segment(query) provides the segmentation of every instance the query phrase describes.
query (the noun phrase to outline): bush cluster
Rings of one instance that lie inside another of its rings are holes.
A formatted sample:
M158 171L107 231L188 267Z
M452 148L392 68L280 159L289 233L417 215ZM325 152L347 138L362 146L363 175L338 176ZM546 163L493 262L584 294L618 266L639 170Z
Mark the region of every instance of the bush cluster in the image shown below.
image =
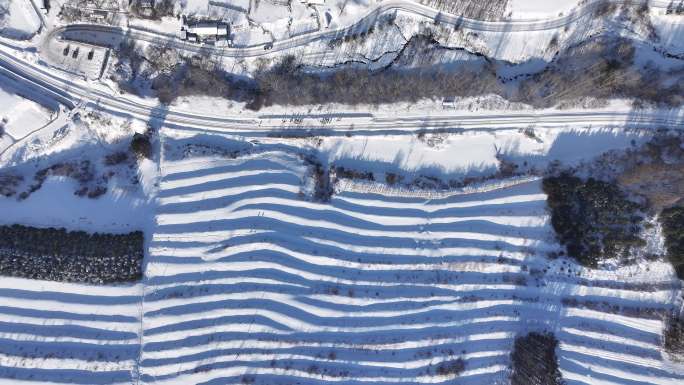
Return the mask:
M104 163L107 166L115 166L123 163L128 161L129 159L128 157L128 153L123 151L117 151L112 153L105 156Z
M457 359L443 362L437 365L435 373L442 376L459 375L464 371L466 366L465 361L461 358Z
M679 1L676 5L674 0L670 1L666 10L666 14L670 15L671 14L681 15L684 14L684 1Z
M139 133L135 133L130 145L131 151L138 156L149 159L152 153L152 148L149 136Z
M665 240L665 244L667 251L667 257L674 267L678 277L684 280L684 207L671 207L663 210L660 215L660 220L662 225L662 229Z
M312 178L314 179L314 189L313 196L314 200L325 203L329 202L334 192L334 187L330 180L330 174L328 169L322 165L319 161L312 157L308 157L304 160L308 165L311 171Z
M516 337L512 354L511 355L512 368L511 379L511 385L563 385L562 376L558 368L558 362L555 350L558 344L557 340L553 334L547 332L543 333L532 332L524 336L520 336Z
M19 200L27 199L31 194L41 189L47 178L51 176L60 177L66 177L72 179L78 183L78 187L73 194L82 197L86 196L92 199L97 198L107 192L107 187L108 175L102 175L96 178L94 167L90 160L85 159L77 162L60 162L39 170L34 175L33 182L29 185L27 190L22 192L18 196Z
M142 232L137 231L126 234L111 234L99 233L91 234L81 231L69 231L53 228L38 228L19 225L0 226L0 275L45 280L89 283L96 284L133 281L142 278L142 261L144 253L144 238Z
M152 8L146 9L142 7L139 0L134 0L130 2L129 9L132 15L141 18L156 20L160 20L162 17L169 16L173 16L173 14L175 3L173 0L155 0Z
M370 171L364 171L347 168L340 166L335 166L333 170L334 170L334 177L331 179L342 179L361 180L374 181L374 174Z
M670 356L675 361L684 362L684 319L675 315L671 315L667 320L665 324L665 329L663 332L663 348Z
M623 97L670 107L684 104L684 71L671 70L665 71L652 65L639 68L634 65L635 48L632 41L627 38L599 35L557 53L552 62L541 71L522 75L515 85L507 84L510 80L498 76L497 69L510 63L488 58L482 54L469 52L482 60L458 61L447 67L438 59L416 61L415 57L439 58L441 52L466 49L442 46L429 32L412 36L392 63L377 71L355 67L327 68L313 71L300 63L291 55L286 56L274 65L262 64L252 78L236 76L221 69L221 65L206 51L187 59L168 47L152 47L142 54L128 41L121 45L117 55L120 59L114 79L125 89L140 93L135 84L150 84L162 103L169 103L179 96L190 95L202 95L225 98L246 103L247 108L256 110L269 105L310 105L336 103L353 105L410 102L425 98L435 99L489 95L498 95L510 101L526 103L538 107L548 107L561 103L589 97L601 100L609 98Z
M488 65L474 66L463 68L458 72L414 71L402 71L392 67L380 72L373 72L363 69L346 68L325 74L309 73L285 60L280 64L269 70L257 73L255 77L259 95L264 105L297 105L339 103L354 105L361 104L379 104L406 101L414 102L422 98L441 98L449 96L474 96L493 93L501 95L502 89L497 80L495 71Z
M583 180L566 172L556 176L546 177L543 181L543 189L547 196L547 203L551 211L552 225L561 243L566 246L569 255L575 258L585 266L596 267L599 261L605 258L627 256L632 248L645 245L645 241L639 237L643 217L640 213L641 205L628 199L626 195L617 185L591 178Z
M16 194L16 192L19 186L23 181L23 176L15 174L9 173L2 173L0 176L0 195L6 197L10 197Z

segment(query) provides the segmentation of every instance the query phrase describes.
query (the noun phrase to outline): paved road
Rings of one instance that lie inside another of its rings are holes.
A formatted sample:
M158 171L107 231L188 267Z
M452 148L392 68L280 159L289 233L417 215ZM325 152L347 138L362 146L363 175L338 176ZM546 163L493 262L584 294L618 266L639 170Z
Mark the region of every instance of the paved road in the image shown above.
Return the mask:
M664 127L681 128L684 124L684 117L681 113L618 111L611 112L590 110L578 112L553 111L534 113L507 112L503 114L468 114L444 112L433 116L417 115L413 116L384 113L349 115L320 115L298 116L302 121L294 123L282 116L261 116L257 114L247 117L222 116L172 109L129 95L115 95L112 91L77 80L62 78L54 71L24 61L0 49L0 73L25 83L28 90L50 96L71 109L80 105L88 105L119 116L128 116L144 120L163 120L166 125L202 130L207 130L255 135L266 135L273 132L315 130L322 135L342 135L351 130L357 134L382 134L413 133L419 130L444 129L456 131L468 129L488 130L525 127L532 125L539 127L561 127L570 125L581 126L591 125L602 126L608 125L651 128ZM322 118L334 118L322 123Z
M79 105L89 105L117 115L129 116L145 120L155 119L162 120L167 124L200 129L234 132L266 133L291 129L295 131L316 129L321 134L333 135L352 130L356 133L372 132L377 133L415 132L420 129L493 129L509 127L587 125L626 125L634 127L652 127L657 126L682 127L682 116L665 113L620 111L610 112L603 111L524 113L508 112L504 115L452 114L445 113L437 116L403 116L371 114L336 116L331 121L323 122L323 118L331 116L302 116L300 122L294 123L287 119L254 115L248 117L222 116L196 113L177 109L170 109L130 95L117 95L114 91L78 80L61 77L61 73L24 61L13 54L13 47L0 45L0 74L22 82L31 90L51 97L68 108L74 108ZM573 21L592 11L596 3L590 3L562 17L546 20L499 22L487 22L460 18L452 15L441 14L440 19L446 22L462 22L469 27L492 31L517 30L524 31L558 27ZM377 6L355 25L374 19L380 13L396 9L436 18L438 11L407 0L388 0ZM332 31L317 32L282 41L274 45L274 50L285 49L345 32L354 26ZM84 28L91 31L108 30L115 34L129 33L134 38L158 40L163 37L145 32L132 32L107 26L71 26L61 30ZM265 51L260 46L251 48L223 50L224 54L239 56L261 55ZM667 6L667 2L652 2L651 6ZM172 42L189 46L173 37L166 37Z

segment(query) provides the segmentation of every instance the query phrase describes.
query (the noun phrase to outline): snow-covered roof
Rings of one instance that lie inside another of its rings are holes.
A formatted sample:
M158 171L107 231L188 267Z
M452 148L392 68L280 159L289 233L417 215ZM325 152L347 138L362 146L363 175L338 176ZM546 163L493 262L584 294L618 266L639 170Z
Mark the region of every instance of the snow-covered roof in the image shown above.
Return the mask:
M222 25L218 23L200 23L188 26L188 32L203 36L224 35L228 35L228 29L227 25Z

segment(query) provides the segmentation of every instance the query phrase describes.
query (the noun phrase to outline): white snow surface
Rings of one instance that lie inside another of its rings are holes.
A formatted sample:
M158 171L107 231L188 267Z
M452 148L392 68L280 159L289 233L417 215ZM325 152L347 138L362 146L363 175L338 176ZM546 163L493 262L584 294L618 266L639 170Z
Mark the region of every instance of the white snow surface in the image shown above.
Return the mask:
M93 232L127 232L141 229L146 227L153 212L147 201L138 193L131 193L125 190L113 187L104 195L96 199L90 199L74 196L74 182L50 177L41 188L24 201L18 202L15 197L8 198L0 197L0 210L3 214L0 220L0 224L9 224L18 223L43 227L48 226L82 230Z
M0 0L0 7L9 11L0 22L0 34L6 37L22 39L30 37L38 31L41 25L41 21L30 0Z
M472 175L482 174L493 171L499 165L496 158L495 135L479 133L467 133L463 135L443 135L443 139L438 133L434 139L431 134L426 134L426 138L422 141L414 136L395 136L336 138L325 138L320 148L327 156L328 162L371 170L375 168L382 170L394 168L400 171L414 172L423 169L431 170L441 175L455 174ZM431 146L425 142L429 140L444 141Z
M402 196L379 190L342 187L329 204L314 203L300 194L308 172L296 154L267 145L234 159L207 155L162 160L156 227L151 241L144 302L141 379L146 383L174 384L255 382L260 384L290 382L445 383L454 379L453 375L439 376L428 368L456 358L464 359L467 367L457 380L465 384L489 384L506 379L511 346L517 332L543 327L554 331L562 342L558 352L563 375L589 385L595 375L609 383L623 383L626 378L638 378L642 383L677 384L684 376L659 355L662 321L643 315L625 315L562 304L564 300L588 301L652 309L669 309L678 291L669 264L649 261L638 266L609 271L585 269L565 259L548 263L546 251L556 249L539 181L521 180L504 187L474 190L438 197ZM529 275L533 269L545 273Z
M15 140L19 140L23 138L33 131L45 125L50 119L52 112L32 101L18 95L11 89L5 89L0 87L0 115L5 133ZM4 149L0 147L0 151Z
M637 378L640 383L677 384L684 379L682 371L660 356L661 320L650 316L648 310L669 311L679 291L670 264L656 261L612 270L589 270L563 258L549 262L546 252L557 249L538 178L521 178L437 194L407 194L362 183L340 183L329 204L314 202L305 193L311 171L299 154L312 150L300 140L253 140L165 127L161 132L164 154L160 163L141 163L143 189L157 198L153 206L136 207L132 198L113 194L91 204L72 197L67 183L53 179L26 201L0 207L18 219L22 212L43 212L45 218L26 218L27 224L56 225L92 230L125 231L153 215L155 223L146 227L149 250L143 283L131 286L102 287L4 278L0 281L0 318L5 317L4 338L9 341L0 352L0 369L29 383L142 383L146 384L233 383L277 384L289 382L446 383L457 376L435 374L435 366L461 357L467 365L456 381L466 384L488 384L507 379L510 349L517 333L544 328L553 331L561 342L558 353L564 378L589 385L597 375L606 383L625 384L624 379ZM333 138L323 140L321 156L340 161L334 149L379 163L372 153L385 157L412 148L431 155L457 175L466 158L480 164L492 161L493 144L519 139L529 156L535 142L546 152L549 147L514 131L499 136L487 133L451 134L435 148L410 135L357 138L341 144ZM185 143L201 143L204 153L179 158ZM613 133L601 140L603 148L624 146L628 139L610 142ZM612 305L642 308L640 313L613 313ZM605 308L593 311L582 302L604 304ZM221 150L243 152L236 157L219 155ZM542 140L562 141L563 131ZM35 349L35 355L25 359L21 349ZM399 163L410 174L411 163Z
M99 384L131 384L135 369L139 343L141 285L99 287L95 286L3 277L0 281L0 321L3 325L0 336L3 342L0 354L0 369L4 378L0 382L4 384L33 383L37 384L60 383Z
M25 202L0 197L0 222L96 231L122 232L144 228L149 248L144 281L140 284L108 287L0 278L0 369L1 383L157 384L218 384L425 383L498 384L507 382L511 348L516 334L530 330L551 329L561 342L557 351L563 376L569 384L682 384L684 369L661 356L662 320L648 311L670 311L681 291L670 265L661 261L641 261L636 265L608 270L590 270L563 258L549 262L546 252L557 249L538 178L514 178L446 192L394 189L383 184L343 181L327 205L310 200L310 172L300 154L316 153L322 162L378 172L390 170L406 175L423 173L444 178L485 175L498 167L498 156L542 168L555 159L572 164L610 149L629 147L648 138L642 132L624 130L625 121L586 122L566 117L548 126L532 124L527 136L514 120L499 127L463 122L464 131L416 136L417 127L400 126L392 133L323 137L316 144L304 139L266 138L243 131L206 134L203 142L220 146L227 138L239 144L229 150L250 149L236 157L206 154L182 159L164 157L160 163L140 162L141 191L132 192L114 185L98 201L74 197L71 181L51 178ZM0 150L15 145L0 157L0 167L60 156L101 137L106 145L122 136L123 121L88 129L61 116L54 124L15 143L9 135L0 139ZM487 32L463 31L444 43L456 45L464 42L494 57L519 62L534 58L520 68L536 68L555 53L547 45L554 35L580 40L599 26L575 25L539 31ZM314 28L312 9L294 1L292 9L264 0L250 13L261 25L237 35L236 43L281 39ZM371 0L327 0L316 8L322 29L350 25L378 2ZM577 4L572 0L549 2L509 0L511 19L553 18ZM186 14L217 16L245 22L249 1L217 1L237 8L223 14L207 0L186 0L178 3ZM442 110L441 100L376 107L380 120L405 113L437 118L455 112ZM214 115L244 113L242 104L190 96L175 103L186 110ZM488 97L456 101L458 110L471 115L506 114L521 106L495 106L502 101ZM658 14L653 21L667 48L681 48L679 19ZM20 135L45 117L27 107L13 127L10 115L8 131ZM270 107L252 115L259 124L277 119L259 115L312 112L310 106L292 108ZM435 365L459 358L467 363L460 376L435 374ZM198 130L163 129L160 140L171 147L178 138L192 138ZM172 33L179 21L169 19L158 23L138 21L131 24ZM325 106L329 113L369 112L367 106ZM28 19L10 18L31 35L40 25ZM388 33L414 32L424 20L416 20ZM324 64L326 46L306 53ZM0 93L0 102L20 103L11 93ZM393 47L367 46L372 57ZM640 312L614 312L615 305ZM681 117L681 109L664 113Z

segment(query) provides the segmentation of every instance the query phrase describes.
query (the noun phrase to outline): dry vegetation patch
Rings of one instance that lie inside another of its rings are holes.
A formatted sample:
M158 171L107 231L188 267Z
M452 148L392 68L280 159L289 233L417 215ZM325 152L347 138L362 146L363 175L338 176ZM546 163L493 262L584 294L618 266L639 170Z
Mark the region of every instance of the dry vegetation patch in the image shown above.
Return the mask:
M605 154L598 162L608 166L612 164L621 165L618 171L617 181L623 188L631 193L639 194L647 198L649 206L656 212L680 202L684 196L684 153L682 137L678 135L658 135L641 147L629 150L620 154Z
M14 173L8 172L0 173L0 195L6 197L10 197L15 195L20 185L24 180L23 176Z
M515 340L514 347L511 357L512 364L511 385L563 385L562 376L558 368L558 360L555 352L558 342L554 335L550 333L543 333L533 332L523 336L518 336Z
M665 253L680 277L684 277L684 217L684 209L680 208L684 195L684 141L679 133L660 132L646 143L626 150L610 151L576 168L553 172L552 176L546 177L543 183L552 217L552 224L561 243L567 247L569 255L575 257L584 265L594 267L604 258L626 257L645 244L639 234L645 226L644 217L659 215L665 239ZM591 176L583 179L576 176L580 174Z
M674 315L667 319L663 333L663 347L665 351L673 361L684 362L684 318Z
M670 207L662 211L660 216L668 259L672 264L679 278L684 280L684 207Z
M508 0L425 0L420 0L420 3L427 5L433 8L453 14L462 15L468 18L480 20L502 20L507 6Z
M19 225L0 226L0 275L45 280L89 283L98 284L133 281L142 278L142 261L144 253L144 240L143 233L139 231L123 234L88 233L81 231L68 231L64 229L46 228L38 228Z
M547 196L547 202L551 212L552 225L561 243L566 246L569 255L575 258L584 266L597 267L600 261L607 258L627 257L634 247L645 245L645 241L639 237L643 217L640 213L642 205L631 200L627 196L616 184L589 178L585 180L568 173L561 173L560 175L547 177L543 180L543 189Z

